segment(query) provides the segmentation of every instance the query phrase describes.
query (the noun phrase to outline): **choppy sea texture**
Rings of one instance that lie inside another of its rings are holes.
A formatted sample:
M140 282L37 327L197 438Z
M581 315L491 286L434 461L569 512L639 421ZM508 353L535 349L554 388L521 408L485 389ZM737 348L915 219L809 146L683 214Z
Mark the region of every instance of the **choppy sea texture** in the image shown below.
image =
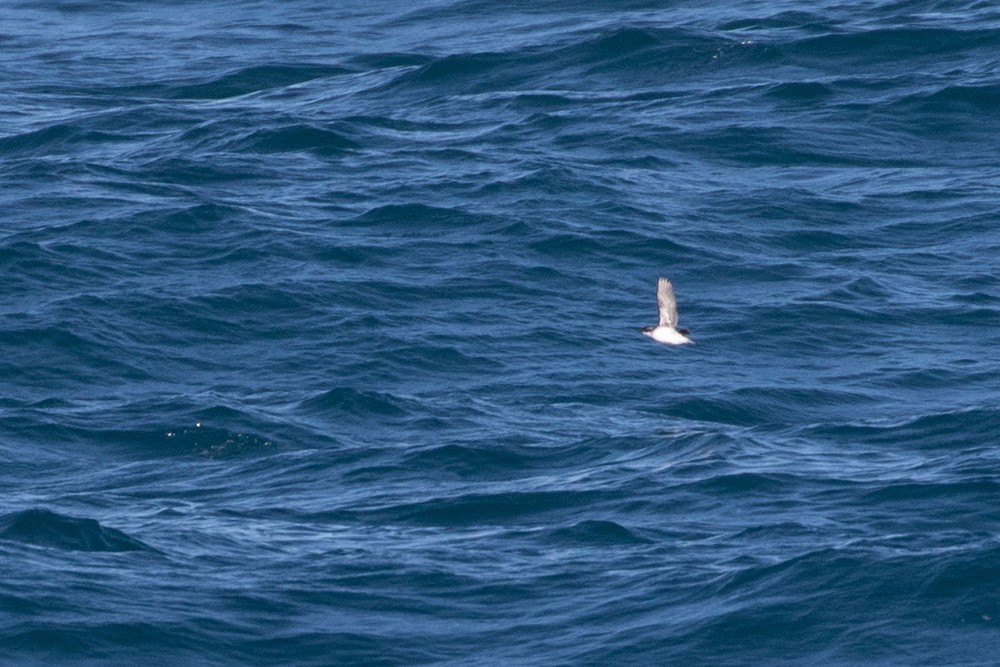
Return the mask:
M65 2L0 6L0 539L0 661L5 664L404 665L417 664L996 665L1000 616L1000 218L1000 12L992 2L344 2ZM670 276L695 346L659 347L637 332L655 321L655 279Z

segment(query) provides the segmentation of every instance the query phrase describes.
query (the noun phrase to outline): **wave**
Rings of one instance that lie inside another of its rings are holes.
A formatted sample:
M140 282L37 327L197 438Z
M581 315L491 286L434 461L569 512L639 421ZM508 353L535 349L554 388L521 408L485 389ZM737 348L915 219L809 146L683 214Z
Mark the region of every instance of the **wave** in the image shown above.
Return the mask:
M950 449L956 452L988 446L1000 437L1000 411L993 408L967 408L963 409L925 414L902 420L866 421L857 421L839 424L818 424L804 428L804 432L821 437L834 437L877 446L901 445L913 449Z
M417 406L416 402L404 400L391 394L382 392L361 391L348 387L337 387L302 401L298 406L311 414L352 418L371 416L400 418L409 415Z
M784 82L771 85L767 90L766 95L780 100L804 104L824 104L836 93L830 85L815 81L796 81L794 82Z
M621 545L645 545L654 543L653 540L643 537L638 531L629 529L617 522L605 520L584 520L570 526L549 530L544 539L563 546L589 547Z
M492 438L487 442L467 439L411 450L403 454L399 469L410 473L454 477L471 480L505 480L515 476L549 471L553 465L567 465L571 462L583 463L594 457L594 444L589 442L558 446L550 445L540 446L534 438L524 435L512 435ZM469 409L464 421L449 419L438 425L454 429L458 427L475 432L488 413L481 409Z
M818 549L772 565L752 566L722 579L723 584L713 596L720 604L707 618L682 619L672 634L672 646L643 632L644 637L627 642L632 650L644 650L646 655L663 657L669 655L673 660L704 659L716 664L738 664L733 657L768 662L775 656L804 656L813 654L817 635L828 629L843 627L846 618L854 628L850 638L829 648L825 658L838 663L894 662L899 654L885 643L888 636L902 642L912 634L914 625L933 616L934 624L958 631L971 622L985 628L997 601L995 594L984 595L978 576L995 576L995 568L989 565L988 554L997 552L995 547L984 551L979 549L940 554L881 554L865 549ZM896 619L910 619L888 627L880 623L866 623L873 604ZM782 640L748 649L744 637L761 633ZM943 653L936 660L950 652L942 647Z
M703 70L714 62L722 49L734 54L738 48L745 54L738 62L757 62L771 53L771 49L731 38L681 29L632 25L624 27L598 28L559 35L553 44L535 44L508 51L489 51L454 53L437 57L400 74L383 88L387 92L446 90L462 94L494 94L499 91L538 88L551 88L552 84L573 81L573 87L578 89L581 78L629 75L633 84L646 78L649 84L661 83L663 67L670 67L675 75L681 76Z
M0 362L0 377L10 380L17 376L19 382L52 389L87 385L111 374L132 381L141 381L151 377L143 366L121 355L114 338L91 331L76 333L63 326L35 326L0 330L0 344L4 349L4 357ZM65 373L65 368L73 368L73 373Z
M72 124L61 123L4 137L0 137L0 155L17 156L35 156L48 154L61 149L79 139L82 133L78 126Z
M945 86L931 90L922 90L917 93L900 96L888 105L887 112L904 113L912 119L912 126L915 132L927 123L915 122L924 117L929 121L945 116L952 122L967 122L977 119L988 123L992 118L992 113L1000 104L1000 85L992 84L961 84Z
M274 442L268 438L253 433L237 432L222 428L198 425L162 432L138 434L142 440L128 443L133 446L141 443L144 451L162 456L171 456L182 455L213 459L240 457L249 455L256 456L272 452L275 448Z
M46 449L102 458L117 457L132 460L178 457L212 459L228 459L266 455L278 450L277 441L316 442L316 436L271 417L221 405L209 406L182 398L134 400L110 396L99 399L67 399L60 396L35 400L11 401L0 407L7 410L5 432L20 442L28 441L44 445Z
M384 507L367 511L371 518L388 522L400 522L439 526L469 526L482 525L489 526L517 524L524 521L539 521L545 516L553 516L571 507L584 505L591 506L604 494L598 491L532 491L485 493L467 493L452 497L442 497Z
M956 53L966 53L981 48L991 48L1000 38L1000 32L993 29L965 30L940 28L897 28L878 28L848 32L825 34L806 38L785 45L781 48L786 54L794 56L811 56L841 63L853 59L872 65L892 60L911 61L923 56L944 56Z
M157 551L139 540L121 531L103 526L96 520L69 516L42 509L29 509L0 516L0 539L65 550L99 552Z
M245 138L232 143L233 147L238 149L270 153L313 151L321 155L334 155L349 149L357 148L358 144L343 134L331 130L299 124L280 128L257 130Z
M673 398L656 407L656 411L692 422L715 423L751 427L774 426L794 424L811 415L815 417L827 417L834 411L852 414L868 406L879 404L879 396L874 393L830 387L820 387L807 384L801 387L774 385L749 386L722 392L715 396L703 396L688 398Z
M246 67L231 71L207 82L178 85L166 90L171 97L179 98L221 100L263 91L279 89L317 79L350 73L351 70L338 66L314 64L270 64Z
M484 218L466 212L460 209L428 205L422 203L413 202L409 203L381 205L370 209L359 215L337 224L358 226L374 230L397 230L413 233L425 233L432 230L449 229L468 231L469 227L479 225Z

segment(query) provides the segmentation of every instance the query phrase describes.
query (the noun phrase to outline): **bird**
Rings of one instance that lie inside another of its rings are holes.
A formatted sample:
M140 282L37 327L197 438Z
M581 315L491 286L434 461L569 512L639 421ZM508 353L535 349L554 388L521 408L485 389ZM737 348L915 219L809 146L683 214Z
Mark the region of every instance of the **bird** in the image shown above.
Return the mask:
M693 343L692 339L688 337L689 331L685 329L677 329L678 318L676 300L673 287L670 281L664 277L659 277L657 285L657 302L659 318L658 325L641 328L640 332L660 343L670 345L677 345Z

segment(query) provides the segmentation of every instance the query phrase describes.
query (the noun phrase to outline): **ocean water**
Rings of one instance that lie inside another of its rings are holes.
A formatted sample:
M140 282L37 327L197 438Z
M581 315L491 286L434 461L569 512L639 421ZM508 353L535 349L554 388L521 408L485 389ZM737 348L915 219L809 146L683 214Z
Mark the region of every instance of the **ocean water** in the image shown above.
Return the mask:
M0 663L7 665L998 665L1000 655L1000 7L982 0L566 2L126 2L13 0L0 7ZM658 346L637 330L655 322L655 280L671 277L694 346Z

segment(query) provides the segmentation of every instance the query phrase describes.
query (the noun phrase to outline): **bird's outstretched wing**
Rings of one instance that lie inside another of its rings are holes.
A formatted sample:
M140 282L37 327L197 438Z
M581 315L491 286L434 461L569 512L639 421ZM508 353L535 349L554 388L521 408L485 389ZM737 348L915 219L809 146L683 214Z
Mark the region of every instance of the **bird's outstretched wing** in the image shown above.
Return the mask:
M657 300L660 326L676 327L678 319L676 300L673 288L671 282L666 278L660 277L658 281L657 290Z

